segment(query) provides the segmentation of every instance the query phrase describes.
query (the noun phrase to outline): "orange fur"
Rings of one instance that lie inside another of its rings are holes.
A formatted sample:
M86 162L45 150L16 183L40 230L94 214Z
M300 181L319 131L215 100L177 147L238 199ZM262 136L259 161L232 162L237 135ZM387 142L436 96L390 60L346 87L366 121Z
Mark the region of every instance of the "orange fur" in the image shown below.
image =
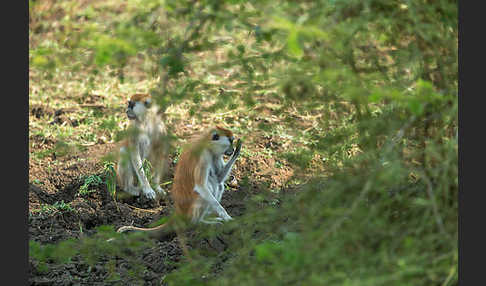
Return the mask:
M200 160L200 153L210 141L211 133L215 130L212 129L189 141L180 157L176 169L171 193L175 206L176 214L180 215L187 218L192 218L192 208L199 194L193 190L196 184L202 185L203 183L205 167ZM220 127L216 127L219 133L233 136L232 132L226 129Z
M219 134L224 135L228 137L233 137L233 133L229 130L219 126L216 126L216 128L219 132L217 133L221 133Z
M131 102L132 101L142 101L147 100L145 99L152 97L148 94L135 94L130 97Z

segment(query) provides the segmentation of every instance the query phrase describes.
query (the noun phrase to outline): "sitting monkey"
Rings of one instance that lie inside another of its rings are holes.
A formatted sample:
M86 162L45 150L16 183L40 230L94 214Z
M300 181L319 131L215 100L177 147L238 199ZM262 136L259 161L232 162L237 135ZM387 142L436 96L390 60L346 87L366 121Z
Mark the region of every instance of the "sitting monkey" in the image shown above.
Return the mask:
M152 101L151 95L145 94L136 94L130 97L126 111L126 114L130 121L128 138L123 141L117 166L117 180L121 189L133 195L138 195L142 192L147 198L154 199L156 196L156 191L164 195L166 194L159 184L168 161L168 147L166 127L158 113L159 109ZM145 159L149 161L152 167L152 183L156 186L155 190L151 187L150 183L142 166ZM136 185L134 179L138 179Z
M224 183L228 177L235 162L240 154L241 144L241 140L238 140L234 149L233 146L234 137L231 131L220 127L216 127L210 129L194 140L190 141L181 155L177 164L171 194L175 207L175 215L188 220L192 223L201 223L212 224L232 220L232 218L220 203L224 190ZM123 226L118 229L118 232L134 231L145 231L154 237L160 237L172 231L173 231L175 220L170 218L167 223L151 228L143 228L132 226ZM223 159L223 154L232 156L226 163ZM217 217L209 217L214 213Z

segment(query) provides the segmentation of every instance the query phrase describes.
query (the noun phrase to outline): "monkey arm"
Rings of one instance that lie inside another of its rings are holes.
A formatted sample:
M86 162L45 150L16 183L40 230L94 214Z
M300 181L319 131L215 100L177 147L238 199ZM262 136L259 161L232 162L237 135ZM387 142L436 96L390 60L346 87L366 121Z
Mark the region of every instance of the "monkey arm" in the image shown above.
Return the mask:
M142 167L144 165L140 156L140 152L138 144L137 144L135 148L131 153L131 162L133 166L138 179L143 188L150 187L150 183L149 183L144 171Z
M224 208L222 206L216 199L206 186L199 185L195 185L194 190L194 191L198 193L202 199L206 201L208 204L218 215L220 217L224 220L230 220L231 218ZM199 218L202 220L205 218Z
M242 140L238 139L236 148L230 159L228 161L218 175L218 180L220 183L224 183L224 182L228 176L231 171L233 165L238 157L240 153L241 147L241 141Z
M219 173L217 177L218 177L218 182L220 183L224 183L226 180L228 176L231 171L232 167L235 162L237 158L235 157L231 157L229 161L225 164L223 168Z

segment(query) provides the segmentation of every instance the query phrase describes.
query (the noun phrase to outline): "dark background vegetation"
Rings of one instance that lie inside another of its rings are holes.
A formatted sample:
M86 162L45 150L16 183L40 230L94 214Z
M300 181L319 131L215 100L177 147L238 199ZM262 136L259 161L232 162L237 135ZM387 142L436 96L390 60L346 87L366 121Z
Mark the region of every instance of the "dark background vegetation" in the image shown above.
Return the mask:
M457 285L458 271L458 149L458 56L457 1L333 0L309 1L173 1L146 0L122 1L30 1L29 8L29 281L33 286L44 283L73 284L100 282L123 285ZM113 230L123 224L147 225L172 213L169 198L151 202L138 198L123 197L110 182L113 149L127 123L123 111L128 97L135 92L149 92L165 111L165 121L176 139L164 188L170 189L173 169L182 145L190 134L217 123L227 127L245 142L222 203L236 220L217 227L200 226L163 241L153 241L140 234L118 235Z

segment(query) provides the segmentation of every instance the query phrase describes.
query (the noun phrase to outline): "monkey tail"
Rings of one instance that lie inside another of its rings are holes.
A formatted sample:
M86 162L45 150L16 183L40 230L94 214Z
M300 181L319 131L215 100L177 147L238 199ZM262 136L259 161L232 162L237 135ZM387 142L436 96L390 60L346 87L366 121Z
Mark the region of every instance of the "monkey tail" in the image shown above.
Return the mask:
M165 223L155 227L149 228L143 228L132 226L124 226L120 227L117 231L119 233L123 233L129 231L138 231L147 232L151 238L162 238L171 233L175 231L173 230L172 229L172 222L170 219L169 221Z

